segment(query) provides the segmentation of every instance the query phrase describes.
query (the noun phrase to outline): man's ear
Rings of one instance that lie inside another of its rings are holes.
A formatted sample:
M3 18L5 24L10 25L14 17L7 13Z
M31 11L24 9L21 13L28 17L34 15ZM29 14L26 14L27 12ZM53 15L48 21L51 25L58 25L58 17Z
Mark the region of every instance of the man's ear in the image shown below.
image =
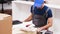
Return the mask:
M43 2L46 3L46 1Z
M49 2L45 0L44 3L47 4Z

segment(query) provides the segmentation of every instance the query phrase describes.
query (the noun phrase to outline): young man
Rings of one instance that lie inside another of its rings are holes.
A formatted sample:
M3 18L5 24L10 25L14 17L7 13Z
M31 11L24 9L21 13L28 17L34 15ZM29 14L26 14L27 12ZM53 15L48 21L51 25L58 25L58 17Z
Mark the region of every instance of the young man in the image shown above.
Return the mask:
M46 6L44 4L44 0L35 0L34 3L34 4L31 8L31 14L28 18L23 21L26 22L33 20L31 21L33 21L33 25L34 23L36 28L37 26L37 31L39 32L40 31L48 28L52 26L52 20L53 22L52 17L52 13L51 9L50 9Z

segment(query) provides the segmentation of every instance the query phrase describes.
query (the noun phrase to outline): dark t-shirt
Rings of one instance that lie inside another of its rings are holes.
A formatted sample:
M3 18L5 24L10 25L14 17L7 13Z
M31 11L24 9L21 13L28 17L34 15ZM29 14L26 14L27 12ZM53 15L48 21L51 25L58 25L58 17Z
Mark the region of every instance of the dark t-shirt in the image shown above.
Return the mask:
M46 13L46 11L48 8L47 6L45 6L42 9L39 9L36 7L31 6L31 12L33 14L33 17L34 17L34 15L44 15ZM48 20L48 18L51 18L52 17L52 12L51 9L49 8L49 10L48 10L46 15L48 16L45 18L46 19L46 21L45 21L41 23L41 18L39 23L36 22L36 23L34 22L34 19L33 19L33 22L36 25L36 24L39 24L38 27L40 27L42 24L43 26L47 24L47 20ZM44 23L44 25L42 23ZM34 9L33 8L34 8ZM37 17L38 17L38 16ZM35 19L36 20L36 19ZM40 24L39 24L40 23Z
M34 7L34 14L43 15L46 11L48 8L47 6L44 6L43 9L39 9L36 7ZM50 8L47 13L48 15L47 14L47 19L51 17L52 17L52 12ZM33 11L33 6L31 6L31 14Z

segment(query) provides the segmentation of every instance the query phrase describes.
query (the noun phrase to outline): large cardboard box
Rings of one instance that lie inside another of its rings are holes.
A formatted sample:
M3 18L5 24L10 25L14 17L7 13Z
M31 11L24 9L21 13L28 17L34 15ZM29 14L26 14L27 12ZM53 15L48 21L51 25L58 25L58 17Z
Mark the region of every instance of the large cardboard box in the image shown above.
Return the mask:
M10 15L4 14L0 14L0 34L12 34L12 17Z

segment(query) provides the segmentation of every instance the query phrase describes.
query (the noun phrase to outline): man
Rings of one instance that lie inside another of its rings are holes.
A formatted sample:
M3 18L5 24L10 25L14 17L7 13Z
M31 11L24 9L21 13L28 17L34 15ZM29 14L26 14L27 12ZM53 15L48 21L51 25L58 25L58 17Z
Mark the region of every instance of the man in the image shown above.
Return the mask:
M33 20L31 21L33 21L33 25L34 23L36 28L37 26L37 30L38 32L42 30L47 29L52 26L52 20L53 22L52 17L52 13L51 9L50 9L46 6L44 4L44 0L35 0L34 3L34 4L31 8L31 14L28 18L23 21L26 22ZM47 9L48 9L48 10L47 11Z

